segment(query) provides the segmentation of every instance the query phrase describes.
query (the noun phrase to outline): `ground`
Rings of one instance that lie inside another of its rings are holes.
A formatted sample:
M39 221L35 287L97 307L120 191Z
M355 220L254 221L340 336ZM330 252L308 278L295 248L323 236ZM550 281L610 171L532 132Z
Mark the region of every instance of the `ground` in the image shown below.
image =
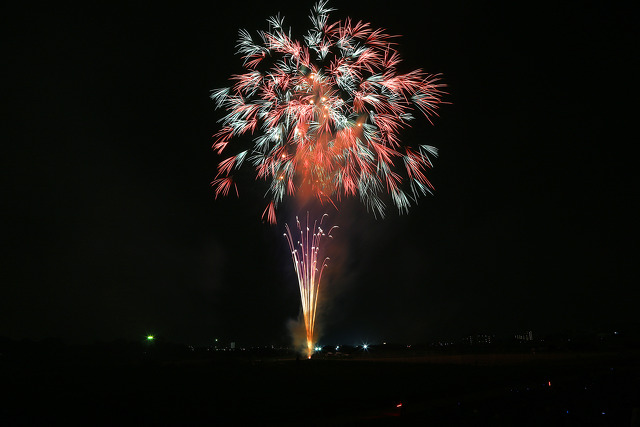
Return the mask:
M289 352L247 352L171 357L155 354L151 350L138 354L133 351L126 357L106 354L78 357L12 360L5 355L2 361L3 388L9 392L0 407L0 425L100 424L119 425L203 425L207 424L268 425L429 425L433 426L534 425L637 425L640 421L640 370L638 353L633 351L601 353L429 354L402 356L395 354L366 354L298 360Z

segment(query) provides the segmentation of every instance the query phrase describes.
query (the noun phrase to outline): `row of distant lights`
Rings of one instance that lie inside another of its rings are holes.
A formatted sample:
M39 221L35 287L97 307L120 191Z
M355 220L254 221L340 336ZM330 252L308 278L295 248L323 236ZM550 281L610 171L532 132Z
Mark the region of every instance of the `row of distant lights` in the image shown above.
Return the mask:
M271 346L257 347L253 347L250 349L258 349L262 348L269 349L276 349L273 345ZM147 341L152 341L155 339L154 335L149 335L146 337ZM319 352L317 351L322 351L323 347L319 346L314 347L314 351ZM219 349L216 346L215 350L219 351L234 350L225 348ZM363 344L362 347L364 350L368 350L369 346L368 344ZM340 346L336 346L334 350L339 351ZM195 350L193 346L187 346L193 351ZM284 348L278 346L277 349L281 350ZM244 348L238 348L243 351L247 349ZM207 347L208 352L212 347ZM411 347L411 345L407 345L407 349ZM383 344L384 345L388 344L385 341ZM215 339L216 344L218 341L218 339Z
M316 346L315 348L314 346L314 351L320 351L324 348L321 346ZM363 344L362 347L364 350L368 350L369 349L369 345L367 344ZM406 345L406 348L411 348L411 346L413 345L410 344ZM335 350L338 351L340 347L341 346L336 346ZM383 341L383 345L385 345L388 343L384 342ZM358 347L360 346L356 346L356 348Z
M452 345L455 343L447 342L438 342L438 345L443 346ZM146 337L147 341L152 341L155 339L154 335L149 335ZM317 346L313 349L316 351L321 351L323 347ZM363 344L362 347L366 350L369 348L368 344ZM615 330L614 335L618 335L620 333L616 331ZM266 346L263 348L275 348L272 346L270 347ZM407 349L411 347L411 345L407 345ZM338 350L340 346L336 346L336 350ZM215 339L216 344L218 341L218 339ZM384 342L383 345L386 345L386 342ZM259 347L254 347L257 348L261 348ZM545 340L540 340L543 341Z
M317 347L314 347L314 351L318 352L323 350L323 347L319 346L315 346ZM369 344L363 344L362 347L365 350L367 350L369 346L367 345ZM335 349L337 351L339 351L340 347L341 346L336 346Z

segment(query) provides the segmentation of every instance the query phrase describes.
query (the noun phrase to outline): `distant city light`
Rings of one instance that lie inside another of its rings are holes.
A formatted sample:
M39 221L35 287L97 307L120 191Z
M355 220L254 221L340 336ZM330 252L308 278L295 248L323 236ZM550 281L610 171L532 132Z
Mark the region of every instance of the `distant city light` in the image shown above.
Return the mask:
M364 350L367 350L368 348L368 344L364 344L363 347Z

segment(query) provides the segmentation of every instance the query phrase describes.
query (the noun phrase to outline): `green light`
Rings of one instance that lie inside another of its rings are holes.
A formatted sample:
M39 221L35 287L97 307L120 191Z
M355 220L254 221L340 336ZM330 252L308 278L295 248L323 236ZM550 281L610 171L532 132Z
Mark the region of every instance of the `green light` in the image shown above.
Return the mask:
M150 341L154 340L154 336L152 335L148 335L147 338L148 341Z

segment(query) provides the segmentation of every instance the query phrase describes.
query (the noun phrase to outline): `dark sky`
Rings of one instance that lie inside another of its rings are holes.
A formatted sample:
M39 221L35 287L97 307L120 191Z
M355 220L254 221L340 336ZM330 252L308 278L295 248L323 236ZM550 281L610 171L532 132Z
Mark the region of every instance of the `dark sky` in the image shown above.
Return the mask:
M13 4L0 12L3 35L3 202L0 335L18 339L60 338L70 342L137 338L150 332L176 342L206 344L216 337L245 344L288 344L287 322L299 313L298 291L281 223L275 227L260 222L266 188L246 169L240 196L215 200L210 186L218 159L210 149L222 112L214 110L208 91L227 85L229 76L242 70L234 49L237 31L266 29L266 18L280 11L297 36L307 32L310 3L247 2L163 4L137 1L126 7ZM401 139L438 146L441 154L429 176L437 190L402 217L392 210L385 220L376 220L358 203L345 202L338 213L329 209L330 222L340 225L331 247L332 260L326 285L322 341L350 343L386 341L419 342L474 333L508 334L532 329L538 333L589 330L634 320L638 305L637 169L632 153L636 138L623 130L638 120L631 115L636 74L630 64L637 55L631 10L592 2L530 3L529 9L512 2L427 1L421 10L411 1L334 2L334 18L354 17L398 35L406 71L418 67L442 75L450 94L433 126L421 119Z

